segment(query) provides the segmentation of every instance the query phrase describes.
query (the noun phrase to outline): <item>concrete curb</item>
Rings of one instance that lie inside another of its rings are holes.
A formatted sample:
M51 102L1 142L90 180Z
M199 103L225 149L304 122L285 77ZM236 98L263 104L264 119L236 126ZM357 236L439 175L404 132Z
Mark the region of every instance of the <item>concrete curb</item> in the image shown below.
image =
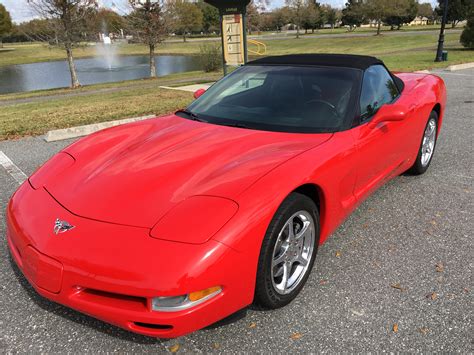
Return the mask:
M190 85L173 87L165 86L160 86L160 88L170 90L176 90L181 91L194 92L201 88L206 90L215 83L211 82L210 83L194 84Z
M474 68L474 62L469 62L471 63L466 63L454 65L448 66L446 69L446 71L454 71L466 69Z
M45 142L51 142L85 136L103 129L120 125L128 123L135 122L156 117L155 115L149 115L145 116L126 119L105 122L94 124L80 126L63 129L54 130L47 132L44 138Z

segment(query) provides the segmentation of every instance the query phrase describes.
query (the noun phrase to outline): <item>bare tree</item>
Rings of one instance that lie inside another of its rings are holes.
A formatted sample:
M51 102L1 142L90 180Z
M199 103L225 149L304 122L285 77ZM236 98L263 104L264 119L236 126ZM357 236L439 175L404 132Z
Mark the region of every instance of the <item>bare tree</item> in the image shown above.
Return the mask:
M166 33L166 26L161 5L159 1L155 0L128 0L133 10L131 14L127 16L133 33L135 38L149 47L150 77L155 78L156 76L155 49L156 45L164 41Z
M287 6L291 9L293 14L292 15L294 24L296 25L296 38L299 38L300 32L300 28L302 27L304 15L305 13L306 1L304 0L285 0Z
M71 87L76 88L80 86L76 71L73 54L73 48L81 42L81 31L83 28L84 20L87 14L87 9L97 6L97 0L27 0L34 14L44 19L48 20L48 24L54 28L55 38L56 43L63 46L66 52L71 78Z

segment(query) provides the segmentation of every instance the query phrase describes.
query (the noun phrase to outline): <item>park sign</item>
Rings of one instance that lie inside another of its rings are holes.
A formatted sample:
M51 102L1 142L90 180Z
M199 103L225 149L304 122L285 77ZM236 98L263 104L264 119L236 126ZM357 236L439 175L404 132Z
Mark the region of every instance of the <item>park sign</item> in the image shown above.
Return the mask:
M221 25L222 47L224 67L224 72L226 72L226 65L238 66L246 63L247 59L246 32L245 23L246 7L250 2L250 0L203 0L206 2L218 8L221 16Z
M219 9L220 15L239 14L245 14L247 5L250 3L250 0L203 0L207 3Z

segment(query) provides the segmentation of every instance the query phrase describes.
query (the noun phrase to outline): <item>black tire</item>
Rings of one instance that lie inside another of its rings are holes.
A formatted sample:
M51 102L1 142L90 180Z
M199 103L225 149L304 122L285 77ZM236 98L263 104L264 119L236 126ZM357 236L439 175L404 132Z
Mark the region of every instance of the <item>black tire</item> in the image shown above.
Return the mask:
M422 162L423 145L424 135L427 128L430 123L433 119L436 125L435 129L436 133L438 129L438 115L436 111L432 111L429 117L426 125L424 131L423 129L423 134L417 156L415 161L411 168L407 170L407 174L412 175L420 175L425 173L429 167L433 158L436 146L437 141L437 132L435 135L435 139L433 148L431 156L428 162L424 164Z
M260 253L258 265L254 303L269 309L273 309L283 307L292 301L299 293L304 286L310 274L314 263L318 248L320 229L318 208L311 198L299 193L291 193L282 203L275 214L268 228L263 241ZM277 291L272 281L272 264L273 254L279 233L283 228L288 220L296 213L301 211L305 211L313 218L314 224L314 240L313 251L310 257L309 264L304 274L300 279L293 290L286 294L282 294Z

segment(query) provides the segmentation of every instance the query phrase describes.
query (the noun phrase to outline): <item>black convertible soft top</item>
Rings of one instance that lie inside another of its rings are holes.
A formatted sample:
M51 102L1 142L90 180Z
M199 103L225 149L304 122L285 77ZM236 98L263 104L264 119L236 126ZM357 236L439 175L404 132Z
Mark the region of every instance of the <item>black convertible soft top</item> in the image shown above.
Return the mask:
M363 70L375 64L383 64L383 62L377 58L371 56L359 55L337 54L298 54L296 55L286 55L265 57L249 62L248 65L305 65L328 66L342 67L355 68Z

